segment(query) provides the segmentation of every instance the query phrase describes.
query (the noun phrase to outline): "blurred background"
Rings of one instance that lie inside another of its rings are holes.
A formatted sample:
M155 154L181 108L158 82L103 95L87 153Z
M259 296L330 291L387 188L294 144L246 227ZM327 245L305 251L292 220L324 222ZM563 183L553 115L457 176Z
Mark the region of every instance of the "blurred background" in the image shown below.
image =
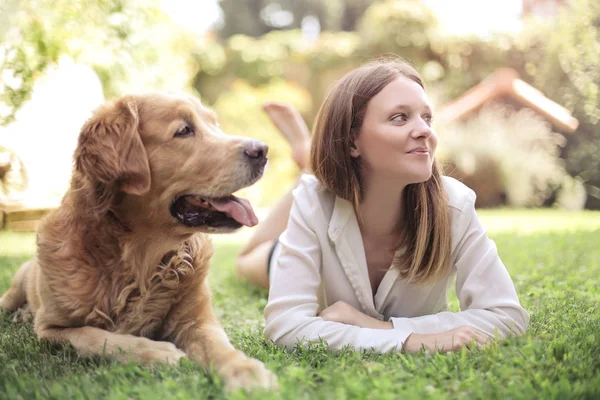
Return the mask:
M0 0L0 152L0 226L32 227L22 222L57 206L69 182L74 147L79 129L94 108L106 100L134 91L155 90L182 91L199 96L203 102L217 111L223 129L229 133L262 139L270 145L270 162L265 178L242 193L258 208L271 206L292 185L297 174L288 145L262 111L263 101L287 101L299 110L310 127L328 88L346 72L373 58L394 53L411 61L421 72L436 115L435 127L440 137L438 158L445 164L445 173L461 179L478 193L478 207L556 207L570 209L600 209L600 0L101 0ZM14 217L24 211L29 217Z

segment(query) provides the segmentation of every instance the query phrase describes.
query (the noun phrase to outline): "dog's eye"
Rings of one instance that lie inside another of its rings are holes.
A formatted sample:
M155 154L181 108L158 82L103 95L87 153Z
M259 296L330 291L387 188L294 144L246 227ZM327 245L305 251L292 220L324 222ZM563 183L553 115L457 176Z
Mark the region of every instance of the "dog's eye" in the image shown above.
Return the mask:
M176 131L174 137L187 137L192 136L194 135L194 131L193 128L188 125L184 125Z

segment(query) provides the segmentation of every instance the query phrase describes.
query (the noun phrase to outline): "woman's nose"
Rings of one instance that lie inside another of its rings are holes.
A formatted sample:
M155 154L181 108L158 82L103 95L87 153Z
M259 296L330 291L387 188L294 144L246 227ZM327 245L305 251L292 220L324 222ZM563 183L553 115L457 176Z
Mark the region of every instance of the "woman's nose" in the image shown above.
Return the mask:
M424 119L419 118L413 131L413 135L417 138L423 137L427 140L432 134L432 128L430 124L423 120Z

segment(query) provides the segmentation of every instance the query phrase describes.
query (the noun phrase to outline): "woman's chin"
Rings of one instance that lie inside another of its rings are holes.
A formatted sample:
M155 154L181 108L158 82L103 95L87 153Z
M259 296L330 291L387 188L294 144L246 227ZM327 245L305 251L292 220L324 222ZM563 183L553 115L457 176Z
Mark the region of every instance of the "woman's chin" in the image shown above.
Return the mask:
M430 170L428 171L415 171L415 173L411 174L410 177L409 184L415 184L425 182L431 178L432 176L432 171Z
M371 170L369 174L364 175L363 178L369 180L373 179L377 181L382 179L397 182L404 182L405 185L420 183L424 182L430 179L433 173L431 167L419 166L421 167L411 168L391 169L375 171Z

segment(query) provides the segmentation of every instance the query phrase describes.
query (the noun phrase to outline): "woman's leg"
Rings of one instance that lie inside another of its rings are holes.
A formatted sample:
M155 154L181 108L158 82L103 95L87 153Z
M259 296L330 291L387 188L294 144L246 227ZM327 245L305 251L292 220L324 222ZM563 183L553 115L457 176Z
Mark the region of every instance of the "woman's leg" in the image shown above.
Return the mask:
M271 208L267 217L255 228L255 232L237 257L236 264L238 276L264 288L269 288L269 280L267 264L269 255L276 240L286 228L292 203L292 194L290 190ZM286 104L278 103L265 103L264 109L272 121L282 133L292 148L292 156L301 171L305 171L308 163L310 136L307 126L298 112Z

